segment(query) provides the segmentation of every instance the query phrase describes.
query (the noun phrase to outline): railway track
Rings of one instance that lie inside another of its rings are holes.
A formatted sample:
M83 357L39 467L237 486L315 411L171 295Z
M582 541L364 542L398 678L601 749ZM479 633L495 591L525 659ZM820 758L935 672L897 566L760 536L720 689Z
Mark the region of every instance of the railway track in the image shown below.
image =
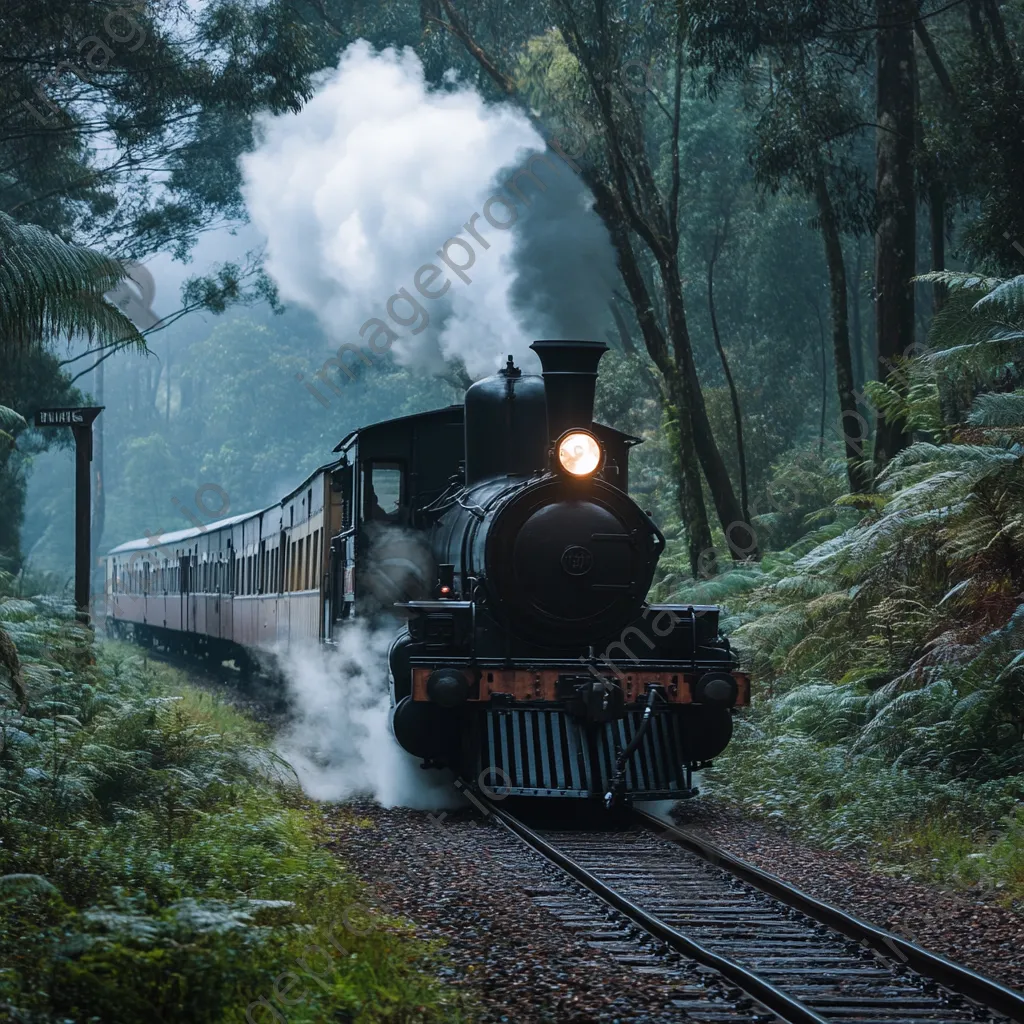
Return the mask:
M534 828L501 808L489 806L495 817L530 847L628 919L650 939L645 960L624 965L678 977L681 958L720 975L731 992L749 997L736 1003L749 1009L747 1019L777 1019L795 1024L904 1024L1024 1021L1023 995L802 893L781 880L648 815L634 811L621 828L592 831L570 831L541 824ZM596 945L617 937L598 921L569 921ZM541 895L558 915L560 896L556 889ZM717 1016L701 1012L701 1020Z

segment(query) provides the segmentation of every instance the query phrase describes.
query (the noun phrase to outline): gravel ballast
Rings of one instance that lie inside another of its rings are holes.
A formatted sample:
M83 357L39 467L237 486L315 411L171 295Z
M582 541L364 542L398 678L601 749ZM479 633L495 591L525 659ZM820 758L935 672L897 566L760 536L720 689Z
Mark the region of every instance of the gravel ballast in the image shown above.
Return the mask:
M739 811L707 798L677 805L671 816L681 827L814 896L870 923L896 933L924 947L1016 989L1024 989L1024 915L998 904L996 896L955 893L916 881L905 875L892 875L846 855L815 849L788 835L783 827L745 817Z
M680 958L665 962L645 936L639 934L600 901L564 876L495 822L471 810L436 815L400 809L386 810L370 803L326 806L322 813L329 844L365 882L381 907L412 922L419 937L443 942L443 978L471 993L481 1006L480 1021L527 1024L607 1022L611 1024L668 1024L682 1019L728 1021L743 1024L759 1019L757 1008L713 973ZM596 945L586 940L599 928L613 939Z

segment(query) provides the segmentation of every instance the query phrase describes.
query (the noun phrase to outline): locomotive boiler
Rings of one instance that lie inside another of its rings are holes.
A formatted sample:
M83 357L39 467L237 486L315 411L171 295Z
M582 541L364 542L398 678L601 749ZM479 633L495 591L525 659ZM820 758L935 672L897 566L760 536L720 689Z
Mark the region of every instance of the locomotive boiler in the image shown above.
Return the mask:
M388 659L394 736L427 767L449 767L471 786L494 795L588 798L607 802L691 796L693 772L721 752L730 740L733 709L749 703L749 683L720 632L718 608L691 604L652 604L646 600L665 541L655 522L629 496L629 452L641 439L593 421L595 383L605 344L585 341L536 341L543 376L524 374L513 363L469 388L462 404L376 423L350 432L335 447L334 456L280 500L264 509L117 546L104 559L105 630L143 643L215 661L232 661L245 672L304 642L332 645L353 620L367 620L396 634Z

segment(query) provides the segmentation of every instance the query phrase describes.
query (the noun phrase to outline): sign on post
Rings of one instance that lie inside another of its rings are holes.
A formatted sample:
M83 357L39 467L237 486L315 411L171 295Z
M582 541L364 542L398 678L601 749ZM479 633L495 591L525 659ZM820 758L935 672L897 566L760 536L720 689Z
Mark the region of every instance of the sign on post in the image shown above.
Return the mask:
M70 426L74 435L76 452L75 553L75 603L79 619L88 622L89 617L91 553L91 480L89 467L92 460L92 424L104 407L70 407L37 410L33 424L38 428Z
M44 409L37 411L35 418L35 427L62 426L90 426L97 417L104 407L76 407L72 408L66 408Z

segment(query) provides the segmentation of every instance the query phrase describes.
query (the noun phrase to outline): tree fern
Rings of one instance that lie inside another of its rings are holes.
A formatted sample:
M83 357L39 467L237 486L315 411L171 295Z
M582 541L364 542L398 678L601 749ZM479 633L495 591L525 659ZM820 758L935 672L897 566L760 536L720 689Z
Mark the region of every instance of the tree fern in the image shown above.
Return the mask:
M146 348L140 332L127 316L103 297L127 276L120 262L89 248L71 244L35 225L19 223L0 211L0 346L9 350L25 347L53 337L81 335L109 344Z
M960 271L935 271L916 276L916 281L937 284L944 286L947 290L954 293L962 291L987 293L1004 283L1004 279L983 276L976 273Z

